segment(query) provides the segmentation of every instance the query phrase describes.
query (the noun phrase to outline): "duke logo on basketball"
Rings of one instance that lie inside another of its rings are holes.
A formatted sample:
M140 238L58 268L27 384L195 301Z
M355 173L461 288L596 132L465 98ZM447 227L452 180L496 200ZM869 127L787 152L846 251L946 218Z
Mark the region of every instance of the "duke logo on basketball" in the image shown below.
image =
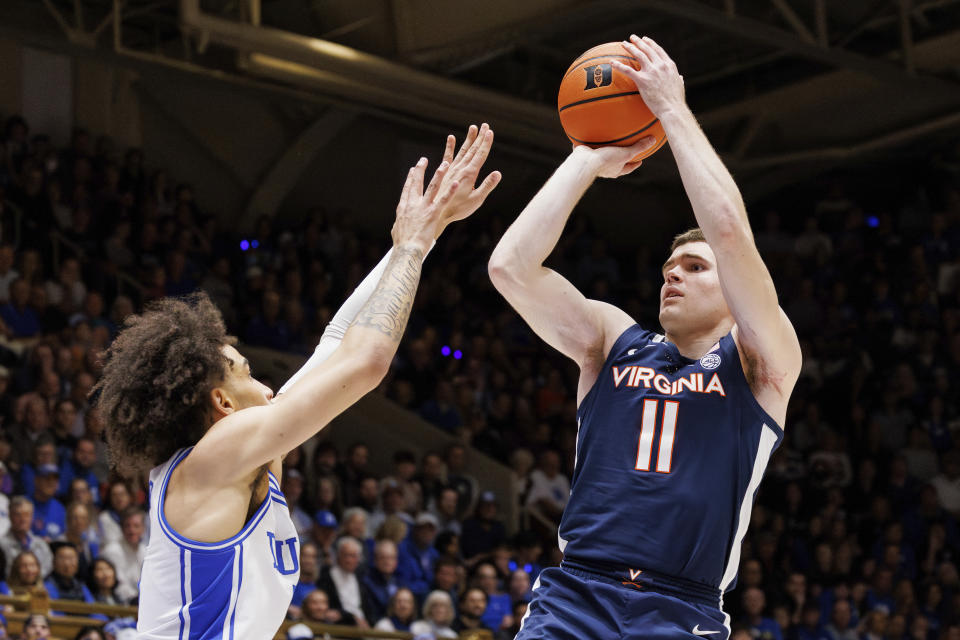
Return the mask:
M583 90L588 90L609 85L612 83L612 66L609 64L601 64L584 67L586 74L586 85Z
M299 562L297 546L297 538L291 538L284 540L277 540L273 532L267 532L268 539L274 561L274 567L281 575L290 575L299 572ZM284 556L284 545L288 550L288 554L292 568L286 568L287 561Z

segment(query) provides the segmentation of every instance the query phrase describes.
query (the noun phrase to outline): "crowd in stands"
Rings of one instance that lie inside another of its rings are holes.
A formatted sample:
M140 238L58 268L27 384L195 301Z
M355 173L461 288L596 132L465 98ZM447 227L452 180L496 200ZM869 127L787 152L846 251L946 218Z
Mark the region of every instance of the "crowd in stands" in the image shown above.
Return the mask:
M786 439L771 461L742 550L738 587L724 597L735 640L960 640L960 453L956 441L960 418L960 163L949 148L924 166L921 180L839 180L771 201L753 220L756 239L801 340L805 364L787 416ZM0 594L45 590L55 597L110 603L134 603L146 539L145 490L110 475L100 434L104 423L87 396L101 369L99 357L127 316L154 299L204 289L222 311L229 329L246 343L308 355L337 306L383 254L385 233L350 226L348 214L318 209L287 225L264 216L244 238L224 228L187 183L148 163L139 149L117 150L110 141L77 129L67 149L57 149L22 118L10 117L3 128L0 155L0 572ZM510 218L482 210L463 231L452 228L431 254L401 351L379 392L457 438L456 444L420 456L398 449L390 469L372 468L365 442L341 450L325 440L289 453L281 484L301 539L300 578L289 613L290 619L413 632L417 638L445 638L478 627L513 638L541 567L559 564L554 531L567 499L576 443L576 368L537 339L491 287L486 270L488 256ZM664 248L639 245L616 257L582 215L575 215L550 263L590 296L618 304L646 327L655 328ZM496 495L464 469L467 446L509 463L520 502L531 513L511 535L498 514L509 496Z

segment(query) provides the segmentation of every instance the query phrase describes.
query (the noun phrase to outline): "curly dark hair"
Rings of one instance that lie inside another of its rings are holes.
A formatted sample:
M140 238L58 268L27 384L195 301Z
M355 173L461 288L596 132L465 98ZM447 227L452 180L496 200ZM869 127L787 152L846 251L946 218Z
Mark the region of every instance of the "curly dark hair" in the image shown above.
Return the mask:
M231 363L222 352L222 346L235 343L235 339L227 335L221 314L205 293L200 292L181 298L165 298L150 304L144 312L126 319L122 330L106 352L103 373L91 394L106 420L105 437L112 469L125 478L140 479L153 467L167 461L178 449L196 444L207 430L208 395L217 383L223 380Z

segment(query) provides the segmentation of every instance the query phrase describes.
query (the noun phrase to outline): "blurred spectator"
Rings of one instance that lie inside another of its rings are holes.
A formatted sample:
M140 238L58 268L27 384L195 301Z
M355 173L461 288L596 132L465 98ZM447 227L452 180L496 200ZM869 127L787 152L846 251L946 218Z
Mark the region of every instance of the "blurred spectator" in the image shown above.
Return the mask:
M118 583L116 570L113 563L103 557L99 557L94 561L88 585L89 589L96 602L114 605L125 604L129 602L118 594Z
M452 487L446 487L441 489L436 501L434 507L430 512L437 520L439 533L450 532L458 536L462 534L462 526L459 520L457 511L459 496L458 492Z
M336 517L340 517L343 513L343 508L342 501L340 497L340 486L335 476L320 476L316 482L316 494L314 500L314 505L318 511L329 511Z
M873 607L864 620L864 631L861 635L861 640L883 640L887 637L888 629L890 622L890 610L886 605L878 604Z
M80 629L74 637L74 640L107 640L101 628L92 626L85 626Z
M507 594L513 603L520 601L529 602L532 596L532 586L530 574L522 568L517 568L508 575L506 580L507 586Z
M120 598L128 601L134 599L139 594L139 579L147 545L144 538L145 530L145 513L137 507L131 507L124 511L121 520L122 539L104 544L102 551L102 556L111 562L115 568L118 582L117 591Z
M6 582L10 592L14 595L45 593L42 568L37 556L32 551L22 551L13 557Z
M511 613L512 601L510 595L502 592L500 585L500 577L495 566L488 562L482 562L474 568L475 586L479 587L485 593L487 601L486 607L480 619L485 626L495 631L508 627L512 624Z
M54 440L48 432L42 432L33 444L29 462L22 465L20 476L20 486L24 494L31 497L35 494L38 471L41 467L55 467L57 463L57 453Z
M361 628L369 628L369 620L373 619L373 609L368 596L362 587L358 573L362 555L362 544L352 537L345 537L338 540L336 547L336 560L334 566L324 567L317 582L318 587L328 595L330 609L340 613L340 623L355 625Z
M33 458L33 449L40 441L41 437L45 435L49 438L49 416L47 407L43 399L38 396L28 397L25 404L23 424L14 424L7 432L12 446L11 460L21 467ZM55 464L55 457L43 463ZM51 445L50 449L55 452L55 446L50 438Z
M32 528L33 533L49 541L63 533L66 529L66 508L54 497L60 484L59 479L59 470L55 464L45 464L38 467L35 482L36 486L33 497L34 507L34 516Z
M409 629L415 639L425 638L457 638L458 634L451 626L455 619L453 605L448 594L441 591L433 591L426 596L422 609L423 618L414 622Z
M433 396L426 400L420 408L420 414L424 419L449 432L453 432L465 422L454 401L454 393L452 384L446 380L438 380L435 387Z
M764 617L766 606L766 598L763 591L754 587L744 591L742 596L745 619L750 626L750 633L755 639L770 640L783 640L782 631L779 624L772 618Z
M472 509L478 494L478 482L473 476L465 472L466 456L466 450L464 446L459 444L450 444L445 450L446 477L447 485L456 489L459 495L458 504L458 512L461 516Z
M481 588L467 588L461 595L459 602L458 615L450 626L457 633L468 631L490 628L483 622L482 617L487 608L487 596Z
M851 627L851 606L849 602L845 600L837 600L833 605L830 617L825 629L831 640L859 640L855 629Z
M326 592L321 589L314 589L303 599L301 617L305 621L323 624L350 624L351 619L341 611L331 608L329 598Z
M370 515L368 526L370 530L376 532L387 518L393 516L402 519L409 525L413 525L413 519L405 510L406 499L403 487L391 478L384 482L380 500L381 506Z
M494 636L495 640L512 640L519 633L522 621L526 613L528 605L528 600L518 600L513 602L511 611L512 615L508 618L513 622L510 625L496 632Z
M549 518L558 523L569 496L570 490L569 480L561 471L560 455L554 450L547 449L541 454L538 467L530 473L531 486L527 498L527 506L534 506Z
M434 563L434 570L433 579L430 588L432 592L440 591L445 593L451 598L450 603L455 602L454 598L458 596L461 585L461 577L459 574L462 569L459 563L454 559L448 556L442 556Z
M133 503L132 493L128 484L122 481L115 481L109 485L106 508L98 515L98 524L100 532L100 542L102 547L123 539L122 522L122 515Z
M434 502L443 488L447 486L446 481L446 474L442 458L436 452L427 452L422 456L420 472L414 479L420 484L425 508L432 508Z
M360 484L363 479L369 476L367 468L369 457L369 449L366 444L357 442L351 445L348 450L347 457L343 465L338 470L345 503L349 505L358 505L358 495L360 491Z
M80 263L76 258L68 257L62 261L56 280L48 280L45 285L48 304L57 307L67 313L80 309L87 294L87 289L81 277Z
M338 530L337 528L338 524L335 516L330 511L318 511L315 515L311 531L311 539L315 544L318 551L320 564L323 566L330 566L334 564L335 553L334 548ZM346 520L343 525L346 527ZM351 532L346 535L353 535Z
M39 614L30 614L23 623L23 633L20 640L44 640L52 638L49 621L45 615Z
M76 548L70 542L55 542L52 546L54 556L52 572L44 584L51 598L55 599L76 600L89 603L95 602L93 597L86 585L78 578L79 560L79 555Z
M304 489L304 482L302 474L296 468L284 469L281 487L282 492L286 500L289 511L301 542L309 537L313 524L313 520L300 504Z
M403 497L403 511L410 512L416 512L422 508L422 502L421 487L414 479L417 469L415 456L409 450L400 450L393 453L393 474L383 479L382 486L394 484L400 487Z
M497 506L495 493L487 491L481 494L474 515L463 522L461 544L464 557L468 560L490 551L504 540L506 536L504 524L497 517Z
M30 293L30 285L22 278L16 278L9 285L10 294L8 302L0 307L0 317L3 323L3 329L6 337L11 339L36 337L40 334L41 326L36 314L29 305Z
M960 517L960 451L949 451L943 456L941 473L934 477L931 482L936 490L940 505L955 518Z
M306 596L317 588L316 583L320 573L320 569L317 546L311 542L303 542L300 549L300 571L298 584L295 586L289 612L291 618L298 619L301 615L301 606Z
M398 562L398 553L396 544L390 539L376 541L374 548L372 566L368 568L362 580L363 586L367 593L371 609L371 619L378 620L386 615L388 604L399 589L406 586L400 579L397 572Z
M55 538L55 542L70 542L78 553L78 567L77 576L82 580L88 580L93 566L93 561L99 554L99 545L94 537L91 522L89 505L81 502L71 502L66 508L66 528L63 534Z
M374 629L381 631L391 631L410 632L416 617L416 601L414 595L409 589L400 587L391 597L384 616L374 625Z
M34 534L31 530L34 514L34 506L30 500L22 496L16 496L10 500L10 528L7 534L0 539L0 548L5 558L15 558L22 552L30 552L39 565L40 575L47 575L52 570L53 564L52 552L46 541ZM8 575L12 569L8 567Z
M421 512L416 518L411 535L400 544L398 552L399 560L398 575L403 583L419 597L424 597L428 592L434 573L433 568L439 554L433 543L437 534L437 519L428 512Z
M76 439L70 455L62 458L60 469L60 483L57 494L62 497L66 497L74 480L79 479L84 480L96 504L99 493L99 479L93 470L96 463L96 442L90 438L86 436ZM60 403L68 403L72 407L72 401L66 400Z
M20 274L14 267L15 250L13 246L9 244L4 244L0 246L0 303L5 303L9 301L10 295L10 286L13 281L18 278Z
M72 432L77 414L77 408L74 402L68 398L62 398L57 401L54 407L50 433L57 449L57 457L61 462L61 468L72 462L71 457L75 455L75 450L77 439ZM61 478L63 482L63 493L66 490L78 470L71 464L69 469L61 469ZM91 466L95 461L95 444L90 442L90 452L93 458L90 462Z

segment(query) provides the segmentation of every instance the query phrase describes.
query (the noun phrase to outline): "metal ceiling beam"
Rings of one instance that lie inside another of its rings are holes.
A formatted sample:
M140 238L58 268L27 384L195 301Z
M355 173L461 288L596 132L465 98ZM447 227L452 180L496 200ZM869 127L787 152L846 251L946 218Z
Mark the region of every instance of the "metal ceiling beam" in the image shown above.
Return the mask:
M817 44L817 40L804 22L790 6L785 0L771 0L773 5L794 30L800 39L809 44Z
M806 39L797 36L790 32L761 21L730 12L734 7L732 2L726 4L726 9L716 9L698 0L597 0L570 10L543 16L515 26L508 40L517 43L543 40L573 30L581 29L592 20L602 18L609 20L611 16L637 17L637 11L650 10L698 24L716 32L727 33L734 37L759 43L784 53L817 61L832 67L853 70L870 76L883 83L909 87L912 91L923 91L960 96L960 84L932 76L910 74L894 62L883 59L873 58L835 47L826 47L812 35ZM412 53L409 57L411 63L429 65L466 50L476 50L477 45L486 42L503 46L507 44L502 30L495 33L478 34L476 39ZM954 2L958 0L934 0L923 5L913 5L912 13L924 7ZM631 29L631 22L624 22L624 30Z
M913 90L923 90L960 96L960 84L929 76L912 75L893 63L834 48L824 48L816 44L811 44L783 30L753 19L740 16L730 16L723 11L717 10L695 0L634 0L632 4L691 21L720 32L729 33L737 37L752 40L789 53L821 62L831 66L848 69L866 74L886 84L909 87ZM627 4L621 0L620 5Z
M354 122L357 117L357 113L330 108L304 129L271 166L248 200L248 205L238 223L238 228L252 228L253 221L260 215L274 216L287 196L300 180L304 172L324 148L336 135Z
M381 103L401 108L404 103L416 103L417 115L449 122L451 113L457 125L465 124L468 114L480 113L496 122L501 131L539 131L541 135L554 128L558 119L556 112L549 107L488 90L388 61L383 58L335 43L269 27L258 27L218 17L201 11L199 0L180 0L180 20L183 31L193 36L257 56L261 63L270 62L289 77L306 71L311 78L316 71L330 80L325 86L328 91L351 97L387 93L386 103L380 95L375 98Z
M782 119L788 119L790 114L823 102L826 95L836 99L839 95L849 99L852 92L876 89L884 90L889 94L899 91L901 96L908 89L902 83L896 87L876 86L871 87L868 78L856 74L850 70L840 69L792 83L776 89L725 104L699 115L700 123L707 128L754 114L759 110L763 110ZM960 64L960 30L915 44L915 54L921 67L938 65L952 67ZM934 96L914 93L910 97L913 104L923 104L938 103L942 109L946 104L955 103L951 96Z
M827 0L815 0L815 21L817 33L817 41L821 47L829 47L829 42L828 12L826 4Z
M753 158L737 163L737 168L743 170L757 170L773 168L778 166L821 161L833 159L845 159L886 148L907 143L919 139L950 129L960 129L960 110L925 122L847 146L839 146L779 154Z
M911 16L912 4L911 0L898 0L900 27L900 33L904 67L908 73L912 74L916 72L913 50L913 41L911 21Z

